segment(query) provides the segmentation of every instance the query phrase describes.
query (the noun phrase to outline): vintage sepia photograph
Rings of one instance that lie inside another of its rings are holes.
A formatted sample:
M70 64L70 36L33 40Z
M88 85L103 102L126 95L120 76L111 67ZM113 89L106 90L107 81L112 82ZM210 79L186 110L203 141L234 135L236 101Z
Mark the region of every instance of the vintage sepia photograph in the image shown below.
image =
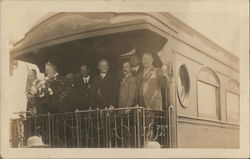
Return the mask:
M4 115L4 125L0 125L6 133L1 133L1 143L4 134L6 148L14 151L39 150L43 151L54 150L83 150L99 150L100 148L104 151L108 149L117 150L123 149L136 150L140 149L149 151L157 149L165 150L178 149L215 149L240 150L242 128L240 123L242 105L241 104L241 60L238 46L242 46L237 39L242 34L238 30L245 27L245 22L242 14L222 13L201 13L199 16L190 12L156 11L61 11L37 12L33 10L23 14L9 13L8 39L5 46L9 51L6 57L8 73L6 79L2 76L1 81L8 82L6 89L1 88L5 104L1 103L1 115ZM206 18L203 23L196 20ZM222 26L215 27L220 20ZM220 35L228 35L228 37L220 37ZM232 41L236 46L230 45Z

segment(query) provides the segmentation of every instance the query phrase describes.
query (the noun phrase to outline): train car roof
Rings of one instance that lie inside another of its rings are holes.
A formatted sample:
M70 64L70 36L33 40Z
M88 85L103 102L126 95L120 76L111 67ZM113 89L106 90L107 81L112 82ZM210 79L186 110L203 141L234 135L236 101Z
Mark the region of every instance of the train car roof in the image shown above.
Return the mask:
M228 51L210 40L187 25L170 14L157 12L153 13L131 12L107 12L103 13L99 12L63 12L59 13L51 14L40 21L26 33L23 39L14 44L14 48L10 51L11 58L18 59L23 59L31 54L41 53L42 49L61 44L77 40L111 34L139 30L148 30L153 33L155 33L161 38L166 38L170 35L183 40L183 37L191 44L195 41L199 41L203 46L196 45L195 47L201 50L205 47L210 49L211 51L204 50L205 53L221 61L225 61L226 56L228 63L238 63L239 59ZM217 52L211 55L210 51ZM189 35L189 37L185 36L182 36L184 34Z

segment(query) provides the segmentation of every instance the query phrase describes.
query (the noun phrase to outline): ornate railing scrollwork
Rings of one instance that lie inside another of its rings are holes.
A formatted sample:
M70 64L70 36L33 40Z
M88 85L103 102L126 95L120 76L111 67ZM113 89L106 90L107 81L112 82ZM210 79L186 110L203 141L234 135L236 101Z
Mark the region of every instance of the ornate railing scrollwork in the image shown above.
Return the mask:
M77 110L71 113L53 114L46 114L19 118L19 119L12 120L12 141L17 140L20 144L16 147L21 147L25 146L24 140L27 141L28 137L35 135L40 135L46 144L50 144L51 147L118 147L131 147L129 148L143 147L147 141L151 141L158 142L163 147L167 147L169 141L167 136L168 130L166 112L161 110L150 110L150 109L137 106L137 107L124 108L108 109L86 110L81 111Z

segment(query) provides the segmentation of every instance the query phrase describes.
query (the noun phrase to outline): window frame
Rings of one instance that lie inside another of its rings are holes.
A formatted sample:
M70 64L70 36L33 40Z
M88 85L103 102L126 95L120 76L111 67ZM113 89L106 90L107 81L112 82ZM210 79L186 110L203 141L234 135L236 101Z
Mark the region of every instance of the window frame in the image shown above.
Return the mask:
M221 120L221 105L220 100L221 102L220 91L221 93L220 86L220 81L218 76L216 72L212 69L206 66L204 66L200 68L197 74L196 86L197 96L196 94L197 110L197 116L198 118L202 118L212 120ZM214 115L204 113L200 113L199 109L200 111L201 106L199 106L199 100L198 96L199 90L199 82L210 86L215 87L215 91L216 105L216 113L214 118ZM202 73L207 73L208 75L208 76L212 77L214 81L206 79L207 78L202 77Z
M235 124L239 124L240 122L240 100L239 87L239 83L238 81L233 79L229 79L226 86L225 94L225 98L226 114L226 122ZM230 93L237 96L238 98L238 121L229 121L228 103L228 97L227 93Z

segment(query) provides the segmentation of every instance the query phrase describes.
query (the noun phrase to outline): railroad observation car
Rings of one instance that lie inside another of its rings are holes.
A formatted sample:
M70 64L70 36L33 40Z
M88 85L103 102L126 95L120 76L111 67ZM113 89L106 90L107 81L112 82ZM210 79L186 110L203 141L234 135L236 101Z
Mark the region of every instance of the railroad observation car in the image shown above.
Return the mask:
M39 132L45 143L55 147L144 147L147 141L148 136L153 136L154 140L160 144L162 148L239 148L239 59L190 27L168 13L157 12L153 13L132 12L104 13L69 12L65 13L58 13L48 16L38 23L27 33L23 39L16 43L10 54L11 58L35 64L39 67L40 71L44 73L44 64L50 59L57 60L59 70L61 74L65 75L70 72L76 73L81 63L85 62L89 64L93 72L97 72L96 64L99 57L104 57L111 61L112 72L118 72L122 61L126 60L133 54L141 54L148 51L153 54L155 58L154 66L162 68L164 76L166 76L168 86L164 110L159 111L149 110L138 105L132 108L128 117L119 117L119 109L107 110L79 110L62 114L47 114L25 119L25 117L11 120L11 135L10 142L12 147L24 147L28 137Z

